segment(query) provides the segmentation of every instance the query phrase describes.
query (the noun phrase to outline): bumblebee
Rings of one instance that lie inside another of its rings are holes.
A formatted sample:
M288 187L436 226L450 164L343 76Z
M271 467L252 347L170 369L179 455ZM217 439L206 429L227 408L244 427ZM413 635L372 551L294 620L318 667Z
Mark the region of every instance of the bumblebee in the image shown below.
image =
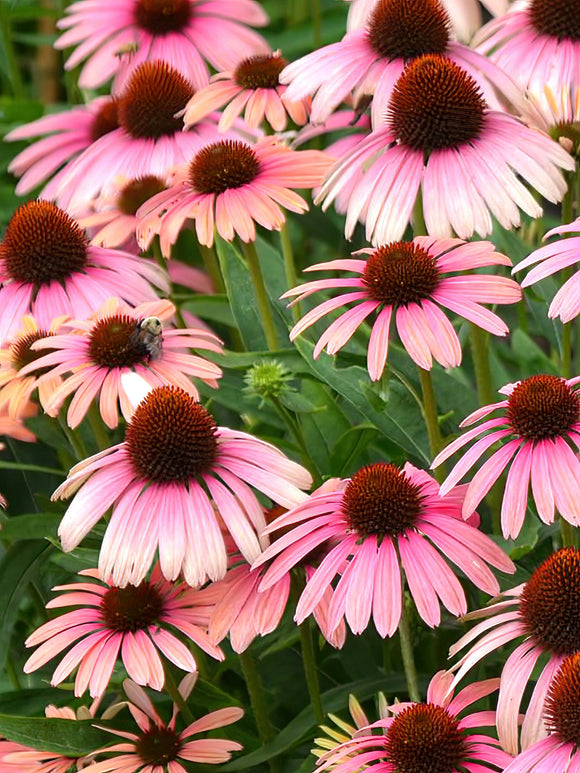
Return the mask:
M131 334L130 341L131 345L144 357L148 360L155 359L161 354L163 338L162 339L163 327L160 319L156 317L148 317L136 323L136 330Z

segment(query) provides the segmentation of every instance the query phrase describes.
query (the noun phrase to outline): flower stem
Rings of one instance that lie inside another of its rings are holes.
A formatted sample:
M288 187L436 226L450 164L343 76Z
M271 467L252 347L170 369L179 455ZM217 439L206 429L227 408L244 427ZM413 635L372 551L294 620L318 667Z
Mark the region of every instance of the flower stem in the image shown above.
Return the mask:
M167 665L164 668L165 681L164 686L167 693L178 707L183 717L188 724L192 723L195 719L195 718L183 697L179 691L178 687Z
M281 244L285 270L285 278L288 289L294 288L297 284L297 278L292 245L289 234L287 224L282 227L280 232ZM295 323L300 318L300 311L299 304L297 303L292 306L292 312Z
M312 459L302 433L298 420L293 417L291 411L284 406L276 396L270 396L270 401L277 413L287 426L292 434L302 456L302 462L309 469L315 480L314 482L317 486L320 479L320 471L316 467Z
M253 655L246 650L239 655L241 667L248 691L256 725L263 745L265 745L273 740L276 734L276 731L270 720L269 711L263 686ZM270 758L269 763L271 773L280 773L280 767L278 761Z
M560 519L560 528L562 540L562 546L566 547L570 546L575 547L575 538L574 529L572 525L562 517Z
M88 456L86 448L81 438L79 433L72 432L66 423L65 419L59 414L58 418L58 422L73 451L77 461L84 459Z
M442 449L442 438L439 426L436 402L431 375L431 372L420 367L418 367L423 399L422 407L429 440L430 450L433 458ZM439 483L445 478L445 470L443 464L437 468L434 474Z
M88 418L98 450L103 450L111 445L111 440L100 416L98 410L96 403L93 402L89 408L88 414Z
M481 405L486 405L494 402L495 397L489 360L488 334L476 325L471 324L471 348L478 394L478 399Z
M322 21L320 0L311 0L311 9L313 28L313 40L314 48L320 48L322 37L321 21Z
M561 347L561 361L560 374L564 379L569 379L571 375L572 351L571 339L572 339L572 323L564 323L562 328Z
M410 701L419 702L421 698L418 683L418 679L416 667L414 659L414 653L409 622L405 604L403 599L402 611L398 629L399 633L400 645L403 663L407 684Z
M215 293L224 294L226 291L219 264L214 247L210 247L200 244L199 247L200 252L204 265L213 285Z
M299 627L303 665L306 681L311 703L317 723L322 724L324 720L324 711L322 705L318 675L316 669L315 655L312 638L311 621L309 616Z
M277 348L277 338L269 300L260 265L254 241L246 243L242 242L243 251L246 257L256 296L269 351L275 351Z

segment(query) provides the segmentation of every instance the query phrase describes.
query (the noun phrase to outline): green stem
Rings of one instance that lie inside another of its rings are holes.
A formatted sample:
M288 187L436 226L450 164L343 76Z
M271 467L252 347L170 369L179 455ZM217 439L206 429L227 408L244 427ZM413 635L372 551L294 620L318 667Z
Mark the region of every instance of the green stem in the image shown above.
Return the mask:
M71 430L66 423L65 419L59 414L58 418L58 422L73 451L77 461L84 459L89 455L84 444L79 434L72 431Z
M178 707L185 721L189 724L195 721L195 717L181 694L175 681L167 665L164 668L165 680L164 687L167 693Z
M313 644L312 637L311 620L309 616L299 627L303 665L306 681L311 703L317 724L322 724L324 721L324 710L323 710Z
M89 423L95 439L96 444L99 450L103 450L111 445L111 439L100 415L96 404L94 401L90 406L88 414Z
M12 42L13 36L8 11L4 10L0 15L0 34L1 40L4 50L5 68L7 72L7 78L12 87L14 96L22 96L24 92L22 80L19 67L16 58Z
M215 293L224 294L226 290L222 276L217 256L214 247L209 247L200 244L199 247L200 253L202 257L204 265L213 285Z
M302 456L302 461L309 469L311 473L313 473L315 478L320 478L320 471L315 468L299 425L297 421L292 415L290 411L279 401L277 397L271 396L270 401L277 413L287 426L292 434L299 449Z
M410 700L416 702L420 702L421 698L418 683L418 679L416 667L414 659L414 652L409 623L408 616L403 598L402 612L398 630L399 632L400 645L408 692Z
M561 347L561 365L560 374L563 378L568 379L571 377L572 349L572 323L564 323L562 328Z
M574 218L574 207L575 187L574 183L576 174L571 172L566 175L568 183L568 188L562 200L561 211L562 223L567 224L571 222Z
M428 234L424 218L421 191L419 191L414 206L412 216L413 236L419 236Z
M488 334L475 324L471 324L471 348L478 394L478 399L481 405L486 405L495 401L495 393L493 387L492 377L489 360Z
M269 300L260 265L254 241L246 243L242 242L243 250L246 257L257 300L268 347L271 352L277 350L277 338Z
M562 546L566 547L570 546L575 547L575 540L574 527L567 521L561 517L560 520L560 528L562 540Z
M256 725L263 745L267 744L273 740L276 734L276 731L270 720L269 711L263 686L256 664L254 657L247 650L239 654L242 670L248 691ZM275 759L270 759L269 762L271 773L280 773L280 767L279 762Z
M313 28L313 38L314 48L320 48L322 39L322 20L320 0L311 0L311 9Z
M285 270L285 276L286 284L288 289L294 288L297 284L297 278L293 250L287 224L280 231L281 244ZM295 323L300 317L300 311L299 304L297 303L292 306L292 312Z
M430 448L432 457L435 457L442 447L442 438L439 426L436 402L431 375L431 372L418 367L419 374L423 398L422 410L427 430ZM434 474L438 482L442 482L445 476L445 470L443 465L439 465Z

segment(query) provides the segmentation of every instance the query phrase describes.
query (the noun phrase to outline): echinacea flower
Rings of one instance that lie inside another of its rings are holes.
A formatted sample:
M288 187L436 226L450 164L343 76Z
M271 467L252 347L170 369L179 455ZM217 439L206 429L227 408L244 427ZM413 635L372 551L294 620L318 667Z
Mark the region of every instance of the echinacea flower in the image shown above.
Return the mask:
M40 385L46 380L64 377L62 384L55 386L43 405L45 412L55 417L68 395L75 394L67 410L67 422L71 428L76 428L84 418L93 400L98 398L101 417L108 427L113 428L118 424L118 406L127 422L131 418L133 408L123 386L123 373L136 372L150 385L175 384L198 400L199 392L190 377L198 378L215 388L222 372L218 366L196 354L191 353L191 349L222 352L221 342L214 334L199 328L164 328L162 323L173 318L175 306L170 301L158 301L141 304L133 308L112 297L88 320L74 320L66 323L67 330L35 343L33 354L38 358L23 370L23 376L41 369L45 372L40 378Z
M0 740L0 773L69 773L86 769L92 761L89 756L67 755L32 748L19 743ZM93 719L98 705L98 701L94 701L91 707L81 706L76 712L68 707L57 707L51 704L45 708L45 716L50 719L82 720Z
M208 142L220 136L216 124L208 119L190 127L188 132L183 131L183 120L175 115L183 110L194 92L194 87L182 74L164 61L145 62L135 69L116 97L118 127L100 137L70 163L61 177L57 194L59 203L75 214L84 215L91 200L100 193L108 193L115 188L115 182L120 177L132 179L148 176L165 177L174 167L187 162L191 154Z
M58 28L66 30L56 42L55 46L61 49L78 46L66 61L65 68L70 70L86 59L79 77L79 87L94 88L103 84L114 75L123 80L137 67L144 62L155 59L163 60L180 71L198 88L206 85L209 76L207 62L218 71L232 68L241 58L268 52L268 45L262 37L247 26L264 26L269 19L259 3L252 0L237 0L233 4L228 0L78 0L66 8L67 16L57 22Z
M37 407L30 402L25 409L21 418L12 418L8 416L6 407L0 410L0 439L3 437L8 437L25 442L35 442L36 438L35 434L23 424L23 419L35 415L37 411ZM0 451L4 448L5 444L0 442ZM3 503L6 500L2 499Z
M295 621L301 623L322 597L336 575L341 575L330 603L328 626L332 631L344 615L352 631L357 634L365 630L372 615L376 629L382 637L392 636L398 628L403 602L402 572L420 617L432 628L440 623L439 599L453 615L465 614L467 608L465 594L457 577L443 556L453 563L479 588L492 595L500 590L497 580L487 564L506 572L514 572L513 563L490 538L460 518L462 496L459 491L442 498L437 482L425 472L408 463L401 469L393 464L375 463L361 469L334 490L313 496L273 522L265 532L284 528L285 533L269 546L253 566L271 561L260 587L264 591L312 551L329 544L298 602Z
M566 657L574 655L580 650L580 618L578 614L578 599L580 595L580 552L570 547L560 549L549 557L536 569L527 582L506 591L490 605L465 616L466 621L483 618L450 649L450 657L471 645L454 667L456 683L476 664L491 653L515 640L521 641L506 660L502 670L497 708L497 726L500 741L508 753L517 754L519 713L525 689L537 665L542 665L530 697L521 730L521 746L525 749L549 733L542 721L547 694L553 679Z
M536 218L543 210L521 180L528 183L549 201L560 202L567 188L561 169L573 170L576 164L560 145L538 130L529 128L512 116L489 108L475 80L455 63L438 54L414 59L395 84L390 102L381 106L382 122L332 168L315 202L323 201L324 210L339 196L348 203L345 233L350 239L359 220L366 224L366 238L376 245L400 239L411 219L418 196L422 198L422 211L428 234L445 238L453 231L461 238L467 239L475 233L484 236L492 232L492 214L504 228L520 225L520 209Z
M54 337L68 317L54 317L48 330L39 328L35 318L29 315L24 315L18 333L5 348L0 349L0 410L7 408L9 417L16 418L26 415L32 395L38 388L38 399L44 410L52 394L62 384L59 375L53 375L45 379L40 379L41 373L22 373L27 366L34 362L45 353L34 351L31 347L36 341Z
M553 678L546 696L543 713L543 721L549 735L536 742L520 753L516 759L506 767L504 773L577 773L580 767L579 749L580 745L580 727L577 707L580 703L580 653L578 652L565 659Z
M513 274L531 266L535 266L522 281L521 286L525 288L561 270L576 264L579 259L580 235L553 242L538 249L533 252L513 269ZM551 302L548 312L548 317L553 318L559 317L563 323L569 322L580 314L580 272L576 271L572 276L564 281ZM580 233L580 217L570 223L556 227L546 232L544 240L558 234Z
M580 392L576 387L580 377L569 380L542 373L505 386L498 391L508 399L481 407L467 417L459 426L467 427L484 418L484 422L455 439L437 455L432 464L433 469L480 435L478 440L455 465L440 488L443 494L449 492L490 447L499 441L501 445L480 468L468 486L463 505L463 514L466 518L474 511L504 470L510 465L504 492L501 510L502 531L505 538L516 538L522 527L526 511L530 484L539 517L545 524L553 523L556 508L563 518L574 525L580 525L580 463L578 456L580 421ZM502 415L490 419L485 417L498 409Z
M318 186L333 160L323 152L314 150L294 151L272 137L260 139L253 145L241 141L223 140L206 145L191 158L187 167L177 170L173 178L171 187L155 196L142 206L137 215L143 218L138 230L138 237L142 246L148 246L155 233L159 234L162 253L167 256L187 218L194 219L198 241L205 246L213 246L215 228L225 241L232 241L237 234L243 242L256 241L256 223L269 230L280 230L285 222L285 215L281 207L300 214L308 209L307 202L291 188L305 189Z
M16 194L21 196L28 193L45 180L52 178L42 190L41 197L49 200L56 197L60 182L65 173L66 165L99 138L118 128L117 107L116 99L111 97L98 97L86 105L74 107L70 110L48 115L10 131L4 138L7 142L41 137L11 160L7 170L20 179L15 188Z
M191 123L196 123L215 110L219 110L227 105L223 110L218 125L222 132L230 128L243 111L246 124L253 129L259 128L265 119L275 132L283 131L286 127L288 117L298 125L304 125L308 119L308 100L288 101L285 97L286 87L279 82L279 75L287 63L277 51L272 53L257 55L247 58L238 63L235 70L218 73L210 78L209 85L199 90L190 100L183 116L186 127Z
M140 584L152 563L158 547L161 572L169 580L173 580L182 572L189 585L199 586L209 578L216 581L226 574L227 557L218 514L245 559L252 562L260 553L259 537L265 525L262 506L250 487L255 488L285 507L293 507L306 497L301 490L311 486L311 476L303 467L287 458L273 446L246 433L217 426L212 415L186 392L176 386L163 386L152 389L138 405L127 428L124 441L77 464L52 496L59 500L78 492L61 521L59 531L64 551L70 551L80 542L109 508L113 508L100 551L99 571L116 585Z
M102 577L97 570L89 569L78 572L87 579L83 582L57 586L53 590L66 592L47 602L47 609L78 607L43 624L29 636L25 643L27 647L39 646L24 665L24 673L31 673L73 645L54 672L50 684L57 686L78 667L75 683L75 696L81 696L88 688L92 698L101 696L107 688L119 656L129 676L137 683L161 690L165 681L164 667L159 652L180 669L192 672L197 670L196 662L186 643L190 640L215 659L223 660L223 652L211 642L207 632L210 609L195 590L182 581L171 583L164 579L156 565L149 580L120 588Z
M328 757L328 753L356 736L371 735L370 723L359 702L353 694L349 694L348 707L354 726L329 712L328 717L338 729L328 725L320 725L320 729L327 735L314 738L315 746L310 752L317 758ZM384 694L378 693L379 713L382 719L387 717L389 713ZM326 769L332 769L333 765L329 764ZM352 754L353 756L357 753L355 748Z
M196 735L227 726L241 719L244 713L241 708L233 707L222 708L204 715L191 723L179 733L177 729L178 706L174 704L173 713L169 722L165 723L143 689L130 680L125 680L124 688L129 700L128 707L139 728L136 732L112 729L110 726L104 729L125 739L119 743L98 750L98 755L111 754L115 756L98 762L88 769L93 773L185 773L184 763L220 764L229 761L232 752L243 749L239 743L221 738L211 737L191 738ZM196 675L190 674L182 680L178 689L183 701L187 702L195 683Z
M453 676L446 672L439 672L430 680L425 703L402 702L389 706L390 715L369 726L382 728L381 734L358 734L352 739L340 745L319 759L317 770L331 770L335 773L354 773L363 769L376 773L424 773L437 770L447 773L483 773L487 771L502 771L513 758L500 748L496 739L477 731L494 723L495 712L489 711L472 712L460 716L468 706L494 692L499 684L496 678L470 684L455 696L448 691Z
M315 280L298 286L284 293L282 298L295 297L296 303L320 290L349 288L348 292L323 302L305 314L289 333L291 341L325 315L352 301L357 304L336 318L319 339L313 353L315 359L326 346L328 354L334 354L344 346L365 319L376 312L368 347L367 366L372 381L380 380L387 359L391 321L395 318L398 334L406 350L420 368L431 369L433 356L445 369L461 364L462 352L457 333L439 306L447 308L495 335L506 335L509 329L498 316L480 304L485 303L515 303L521 299L520 285L506 278L481 274L446 276L444 274L491 265L511 265L509 258L496 252L492 243L418 237L411 242L396 242L373 249L363 249L353 255L366 258L339 259L310 266L305 271L344 270L359 276Z
M0 305L2 312L0 323L0 343L19 331L24 315L31 314L40 328L49 329L53 319L60 315L67 315L75 319L86 318L94 312L112 295L117 295L132 305L157 298L155 287L168 291L167 281L162 271L149 260L123 252L91 246L84 232L69 214L50 202L39 200L20 205L9 222L0 249Z
M391 97L394 85L405 69L413 60L424 55L441 55L467 72L482 91L487 102L496 110L503 106L523 110L523 99L514 82L503 71L484 56L453 40L450 18L441 0L376 0L363 27L349 31L341 41L325 46L289 64L280 75L281 83L288 84L287 99L298 100L314 94L311 109L311 121L315 123L324 122L330 115L349 95L354 94L355 104L362 96L373 95L372 108L373 127L377 128L384 120L384 108Z
M575 91L580 85L580 73L577 64L580 53L580 42L577 9L569 0L517 0L506 14L493 19L480 30L472 42L478 50L488 55L496 64L514 77L522 88L533 94L542 94L545 83L557 92L564 87Z

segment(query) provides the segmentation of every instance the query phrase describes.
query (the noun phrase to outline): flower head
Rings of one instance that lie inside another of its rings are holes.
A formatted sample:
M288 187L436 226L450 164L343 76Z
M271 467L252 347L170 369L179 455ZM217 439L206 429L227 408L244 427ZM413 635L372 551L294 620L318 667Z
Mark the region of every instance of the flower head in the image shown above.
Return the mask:
M334 354L345 345L365 319L376 312L368 347L367 364L372 381L380 379L387 359L391 321L394 316L401 341L412 359L422 368L431 370L433 357L445 368L461 364L462 355L461 346L455 330L439 307L447 308L496 335L505 335L509 329L498 316L481 305L485 303L516 303L521 297L520 286L506 278L478 274L447 276L443 275L494 264L510 265L509 258L494 251L493 245L488 242L465 243L459 240L417 237L411 242L395 242L373 249L364 249L353 255L363 255L367 259L341 259L309 266L308 271L342 270L352 272L358 276L315 280L296 287L285 293L282 298L296 296L295 303L320 290L349 287L349 292L320 304L306 314L290 331L291 341L325 315L345 304L353 302L357 304L337 318L320 338L314 350L315 359L326 346L328 354Z
M54 318L64 314L76 319L86 318L95 311L112 295L117 295L132 305L157 298L154 287L169 289L161 270L149 261L123 252L95 247L89 244L85 233L74 219L63 210L50 202L39 200L21 205L11 218L0 246L0 305L3 309L0 324L0 341L19 332L23 315L32 314L41 328L49 329Z
M286 128L288 117L298 125L304 125L308 118L308 100L289 101L285 97L286 87L279 82L279 75L287 63L277 51L272 53L252 56L241 61L233 71L222 72L211 77L209 85L199 90L192 98L185 109L184 118L185 125L196 123L213 111L224 108L219 122L220 131L227 131L244 110L245 123L252 129L258 129L265 119L274 131L279 132Z
M527 287L565 268L575 265L579 258L580 236L573 236L552 243L538 249L533 252L513 269L514 273L536 264L522 282L522 287ZM578 289L580 284L580 272L576 272L562 284L551 302L548 313L549 318L559 317L563 323L569 322L580 314L580 294ZM556 227L547 232L544 239L559 234L580 233L580 217L571 223Z
M254 566L271 560L260 589L265 590L315 549L323 556L309 580L297 606L295 620L301 623L323 596L335 576L340 575L329 609L328 628L334 630L344 615L354 634L362 633L372 617L380 636L392 636L399 626L403 599L401 568L420 616L432 628L440 623L439 599L454 615L464 614L467 607L462 587L443 555L461 569L470 580L487 593L495 594L500 588L487 563L506 572L514 571L512 562L484 533L460 520L461 495L439 496L439 485L425 472L408 463L401 469L392 464L376 463L363 468L328 492L316 494L273 522L266 532L285 528L285 533L266 549Z
M132 371L138 374L153 387L162 384L175 384L199 400L199 393L189 376L199 378L211 386L217 387L217 380L222 374L221 369L210 361L191 353L191 349L221 352L221 342L216 336L202 329L164 328L163 323L174 315L175 307L168 301L147 302L132 308L112 297L90 320L66 322L67 332L38 341L34 347L37 359L23 370L25 374L41 369L46 373L40 377L40 382L65 376L63 383L55 388L43 405L48 415L56 415L68 395L74 394L66 416L70 427L75 428L85 416L92 401L98 397L101 415L107 427L114 428L118 423L118 404L127 422L134 411L123 385L122 374Z
M575 388L580 378L568 380L550 375L537 375L503 387L500 391L507 399L482 407L471 414L461 423L462 427L469 426L497 410L501 410L503 415L485 421L450 443L433 461L432 467L436 467L469 442L481 435L479 439L454 467L441 487L443 493L449 492L452 488L490 447L498 441L503 443L480 468L468 486L463 506L463 514L465 518L474 511L506 467L511 464L505 487L501 511L501 520L504 537L516 538L522 527L528 500L528 489L530 485L539 516L544 523L553 523L556 508L564 519L575 525L580 524L580 462L577 456L577 450L580 439L580 392Z
M404 702L388 706L392 715L373 723L370 728L382 727L381 734L357 733L354 738L338 746L319 759L319 770L331 769L336 773L355 773L363 768L383 773L398 771L409 773L424 773L429 770L445 771L445 773L479 773L503 769L512 758L499 748L496 740L492 737L475 732L476 728L486 727L493 722L494 712L473 712L460 718L461 713L474 702L491 694L497 689L498 680L494 679L474 683L454 696L448 691L452 677L448 672L438 672L430 682L425 703ZM432 767L435 759L437 768Z
M191 672L196 671L196 661L184 641L191 640L214 658L223 659L223 652L210 641L207 632L210 609L199 596L199 592L182 582L171 583L162 578L159 568L155 566L150 580L144 580L138 585L128 585L122 588L102 579L98 571L89 569L79 572L88 580L53 588L66 592L48 602L47 608L78 607L72 611L57 617L39 627L26 641L26 647L39 646L23 667L26 674L35 671L64 650L73 645L54 672L51 682L53 686L60 684L76 667L75 695L80 697L88 688L92 697L101 696L107 688L119 655L129 676L138 683L162 690L165 679L163 664L158 651L178 667Z
M194 220L199 243L210 246L214 243L214 227L223 239L231 242L237 234L243 242L256 241L256 223L270 230L280 230L285 222L285 215L281 207L300 214L308 209L307 202L291 188L311 188L319 184L332 161L324 152L312 150L294 151L273 138L263 138L253 145L237 140L223 140L206 145L193 156L187 167L177 171L168 190L156 195L137 212L144 219L137 231L142 245L147 246L155 234L159 234L163 255L169 255L171 247L188 217Z
M233 5L227 0L96 0L78 0L67 7L67 16L59 21L57 26L65 31L57 41L55 46L62 49L78 45L65 64L66 69L72 69L86 59L79 78L79 86L83 88L96 88L116 74L116 82L123 81L141 64L152 59L162 59L181 72L199 89L207 83L209 73L206 61L218 71L232 68L241 58L269 51L263 38L247 26L264 26L269 20L259 3L249 0L237 0Z
M469 238L474 232L483 237L492 231L492 214L504 228L520 224L519 208L536 218L542 211L532 194L523 185L520 177L550 201L559 201L567 189L561 169L574 169L574 161L559 145L542 132L529 128L510 115L489 108L475 80L455 63L440 55L427 55L413 60L396 82L389 102L380 104L381 122L337 163L329 173L316 201L324 201L323 210L336 198L348 202L345 234L350 238L359 219L366 224L366 238L374 244L381 244L401 238L411 218L415 203L421 190L423 214L428 233L438 237L448 237L452 230L461 238Z
M475 664L495 650L514 640L522 640L505 661L501 676L497 712L497 728L502 745L509 753L516 754L518 749L518 714L526 686L536 665L542 658L542 667L529 701L522 727L521 744L524 749L549 732L542 722L546 696L552 679L567 656L575 655L580 649L580 617L578 613L578 599L580 595L580 554L575 548L562 548L544 561L527 582L509 590L487 607L468 614L464 620L485 618L459 640L450 650L452 657L467 646L472 645L453 668L458 670L454 682L459 681Z
M182 762L211 764L226 763L231 757L231 752L242 750L239 743L220 738L193 738L195 735L226 726L240 720L244 711L236 707L223 708L209 713L196 720L179 732L177 728L178 707L175 703L172 716L168 724L164 722L144 690L131 680L125 680L124 688L129 700L128 707L139 728L134 732L116 731L108 727L103 729L122 737L123 741L99 750L98 755L115 755L94 764L90 773L177 773L184 770ZM179 691L183 700L187 701L195 683L196 675L187 675L180 684Z
M114 585L140 584L152 563L158 547L161 573L171 581L182 572L189 585L199 586L209 578L216 581L225 575L227 563L226 549L220 527L222 520L245 559L252 562L260 553L259 535L265 526L263 509L250 487L254 487L279 504L291 508L305 497L301 490L311 486L311 477L304 468L288 459L274 447L243 432L217 426L212 415L186 392L178 387L163 386L152 389L137 407L125 434L125 441L78 464L53 495L54 499L65 498L79 490L60 523L59 532L65 552L72 550L112 505L113 511L101 548L99 567L102 577L111 577ZM127 530L138 537L138 541L127 541Z

